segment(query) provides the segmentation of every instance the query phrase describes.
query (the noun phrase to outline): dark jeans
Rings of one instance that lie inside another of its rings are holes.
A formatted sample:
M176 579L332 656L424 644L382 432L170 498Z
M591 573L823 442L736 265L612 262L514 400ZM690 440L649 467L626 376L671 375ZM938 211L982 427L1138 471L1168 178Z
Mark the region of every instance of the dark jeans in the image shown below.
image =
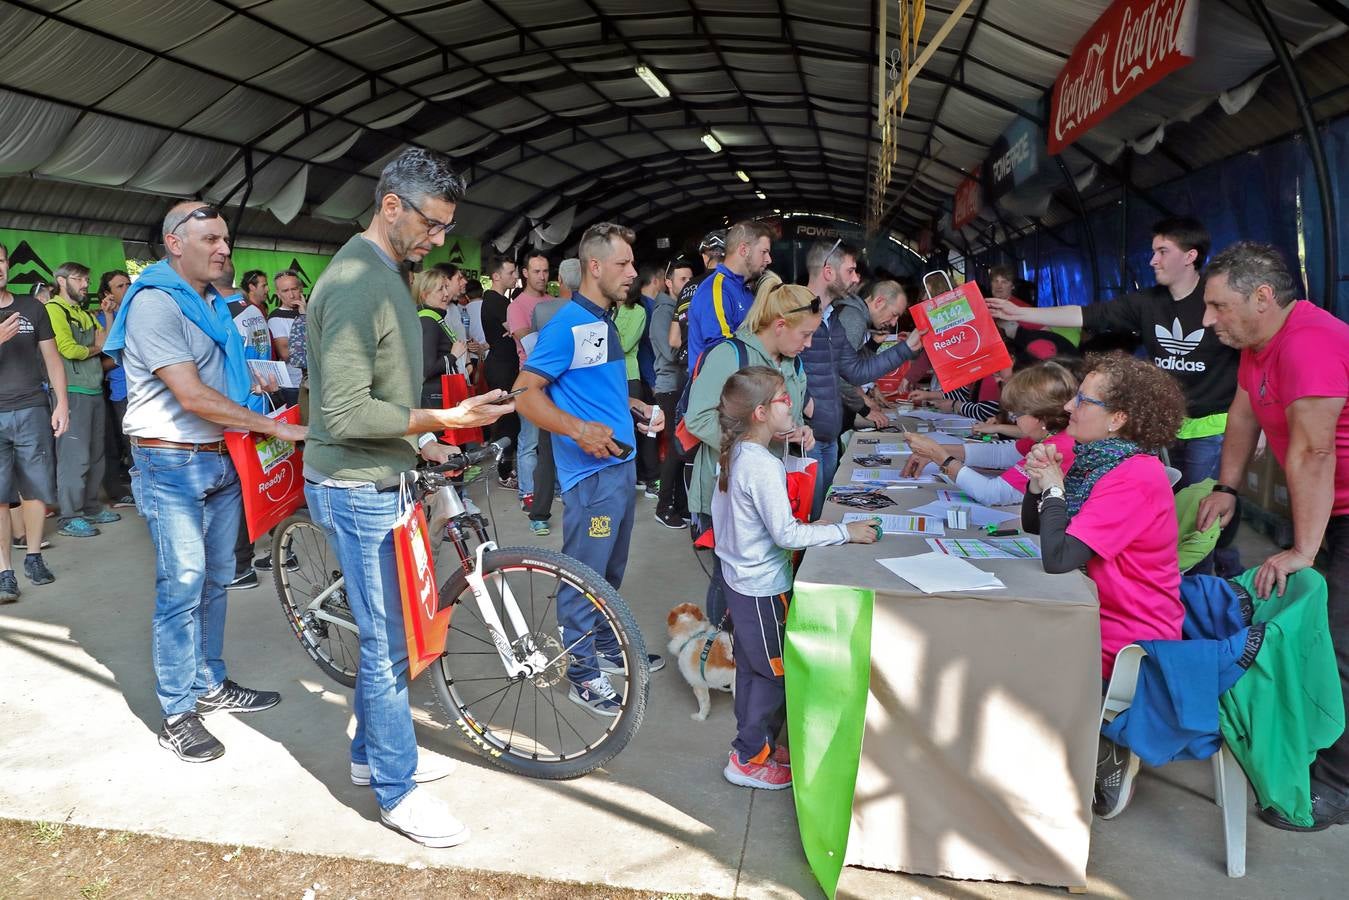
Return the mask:
M1328 618L1331 637L1334 648L1344 696L1349 697L1349 515L1332 516L1326 529L1329 563L1326 572L1329 596ZM1319 753L1311 768L1311 776L1314 781L1337 792L1342 796L1349 796L1349 730L1330 746Z
M680 395L679 391L655 394L656 402L663 412L665 421L664 435L667 443L666 454L660 469L660 489L656 507L658 513L671 513L688 516L687 494L682 471L685 458L675 434L676 424L675 409Z
M1222 434L1177 441L1168 448L1168 455L1172 466L1181 472L1181 477L1175 487L1177 491L1206 479L1218 477L1223 441ZM1238 550L1233 546L1221 548L1191 568L1187 574L1216 574L1222 577L1232 577L1243 571Z
M494 442L504 437L510 438L512 446L501 458L498 465L498 475L502 478L508 477L514 472L516 444L518 442L520 421L517 413L511 413L500 418L490 427L488 438L489 442Z
M534 472L534 483L533 500L530 508L529 519L533 521L548 521L551 515L551 509L556 491L556 471L550 433L541 429L538 433L537 446L537 460Z
M711 557L711 566L710 579L705 598L705 612L708 620L714 627L722 624L728 609L726 596L728 591L722 572L720 559L713 553ZM695 539L713 526L710 515L698 513L693 515L692 530ZM730 622L724 623L729 626Z
M130 495L130 446L123 432L123 420L127 405L126 400L115 401L106 399L105 462L103 480L103 488L112 503Z
M636 429L635 434L637 457L637 483L647 484L659 478L661 471L659 456L659 439ZM640 380L628 380L628 396L649 404L654 402L654 396L648 386Z

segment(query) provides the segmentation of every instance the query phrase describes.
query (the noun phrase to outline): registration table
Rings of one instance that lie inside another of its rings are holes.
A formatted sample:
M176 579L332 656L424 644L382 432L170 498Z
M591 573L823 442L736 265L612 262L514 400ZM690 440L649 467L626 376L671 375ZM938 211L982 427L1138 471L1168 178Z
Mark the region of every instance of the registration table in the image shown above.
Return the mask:
M844 865L947 877L1085 887L1100 699L1098 607L1093 587L1083 574L1047 575L1035 559L978 559L971 563L1000 577L1006 589L952 594L924 594L876 562L931 551L922 536L887 535L877 543L811 549L805 555L788 615L785 663L794 796L803 845L812 871L832 898ZM897 504L880 512L900 514L934 500L943 484L887 491ZM851 483L854 456L874 452L855 440L843 458L834 484ZM853 509L827 501L822 519L836 522ZM977 538L981 531L946 529L947 536ZM887 444L901 435L881 434Z

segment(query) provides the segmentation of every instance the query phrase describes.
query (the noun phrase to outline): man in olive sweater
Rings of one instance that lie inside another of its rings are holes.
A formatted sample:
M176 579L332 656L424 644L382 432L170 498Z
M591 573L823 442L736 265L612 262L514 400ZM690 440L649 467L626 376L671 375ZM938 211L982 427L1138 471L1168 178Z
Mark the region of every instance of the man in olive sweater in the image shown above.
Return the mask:
M414 467L418 450L427 461L445 462L449 451L432 434L444 429L488 425L514 408L497 390L448 409L419 409L422 368L421 328L400 264L419 260L444 241L466 187L445 156L424 150L407 150L385 167L375 190L377 207L369 227L342 246L313 289L307 315L307 357L311 390L309 438L305 454L306 496L314 521L324 529L345 575L346 596L360 633L360 658L353 707L357 725L351 747L352 782L373 787L384 824L425 846L450 847L466 841L470 832L441 802L416 785L448 774L450 761L424 754L420 764L408 698L408 661L392 535L399 504L398 491L377 492L374 483Z

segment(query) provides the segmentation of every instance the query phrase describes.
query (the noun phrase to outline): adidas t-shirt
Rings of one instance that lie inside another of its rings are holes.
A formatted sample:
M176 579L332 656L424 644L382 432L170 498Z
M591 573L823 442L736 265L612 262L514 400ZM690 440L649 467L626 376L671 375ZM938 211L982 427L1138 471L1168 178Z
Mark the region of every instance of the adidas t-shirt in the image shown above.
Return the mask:
M1139 335L1150 360L1177 379L1187 399L1187 417L1196 418L1227 412L1235 393L1240 352L1222 344L1212 330L1203 326L1204 306L1204 282L1202 278L1192 293L1180 300L1174 300L1166 287L1158 286L1114 300L1091 304L1083 308L1083 325L1097 331L1133 331Z

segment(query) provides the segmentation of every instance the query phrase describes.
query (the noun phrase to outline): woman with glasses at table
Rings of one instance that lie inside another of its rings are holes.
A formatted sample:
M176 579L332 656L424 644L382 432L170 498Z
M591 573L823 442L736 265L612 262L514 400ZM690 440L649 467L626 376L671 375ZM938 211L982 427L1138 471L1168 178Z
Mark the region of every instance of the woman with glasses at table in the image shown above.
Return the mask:
M734 337L708 349L689 389L689 399L684 421L686 429L701 442L695 455L687 498L697 534L711 527L711 503L717 483L717 466L721 434L717 409L726 380L743 366L765 366L782 373L790 401L793 431L778 437L809 449L815 445L811 429L805 425L807 375L796 358L809 343L823 316L819 299L803 286L782 284L760 292ZM719 623L727 611L720 565L714 565L706 598L706 612L710 623ZM778 442L772 449L780 455L784 447Z
M945 476L978 503L993 506L1022 503L1029 480L1026 468L1026 457L1037 445L1048 444L1056 448L1065 466L1070 466L1074 458L1074 438L1065 432L1069 417L1066 408L1077 392L1077 382L1065 368L1053 362L1044 362L1023 369L1004 385L1002 395L1004 412L1019 432L1018 441L991 443L939 444L926 435L909 432L903 436L913 454L904 468L905 477L916 475L929 463L937 465ZM976 472L975 468L1004 469L1000 474L987 475Z
M1083 566L1099 591L1102 685L1111 675L1116 654L1124 646L1140 640L1179 640L1185 613L1180 598L1177 519L1171 485L1158 453L1172 442L1185 414L1185 398L1175 380L1161 369L1130 356L1091 356L1081 388L1065 407L1070 414L1067 433L1077 440L1076 457L1066 471L1060 454L1054 446L1041 443L1027 456L1028 489L1021 509L1024 530L1040 534L1044 569L1050 573L1066 573ZM1118 815L1128 803L1139 761L1131 752L1102 738L1093 810L1104 819Z

